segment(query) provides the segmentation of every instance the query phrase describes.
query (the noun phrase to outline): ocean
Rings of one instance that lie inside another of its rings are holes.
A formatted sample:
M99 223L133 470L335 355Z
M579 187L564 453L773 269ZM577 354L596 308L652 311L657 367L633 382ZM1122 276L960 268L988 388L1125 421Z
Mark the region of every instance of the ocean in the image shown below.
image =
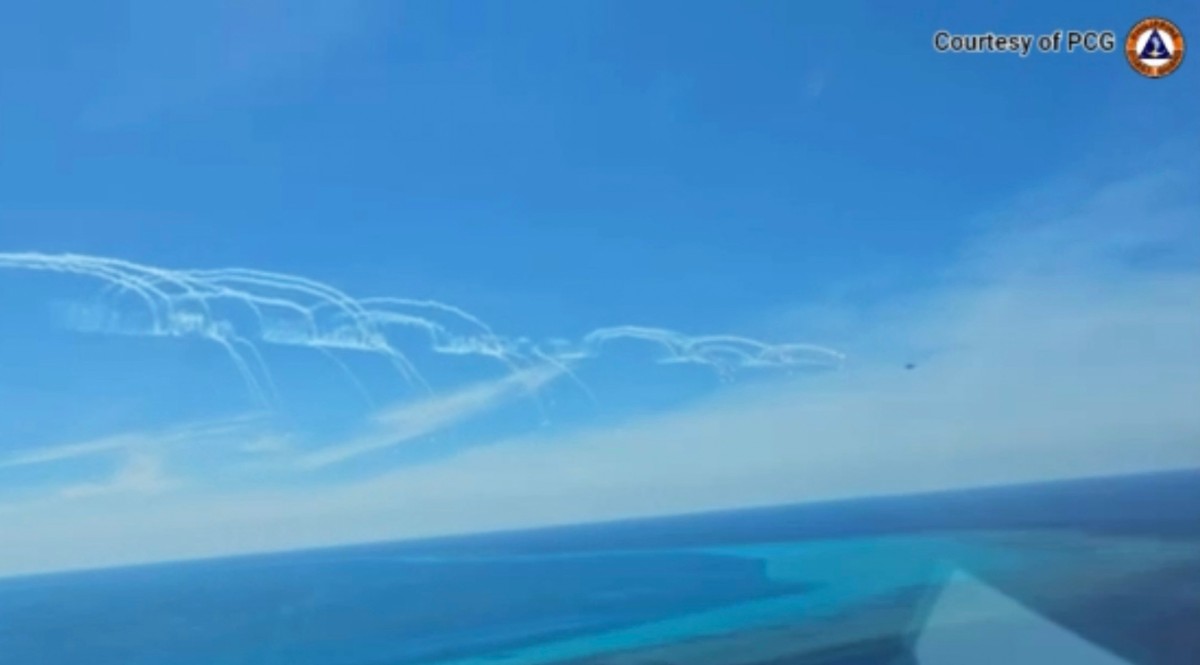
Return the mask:
M571 664L820 665L1132 664L1193 665L1200 662L1200 470L779 507L557 528L0 579L0 663L7 665L509 665Z

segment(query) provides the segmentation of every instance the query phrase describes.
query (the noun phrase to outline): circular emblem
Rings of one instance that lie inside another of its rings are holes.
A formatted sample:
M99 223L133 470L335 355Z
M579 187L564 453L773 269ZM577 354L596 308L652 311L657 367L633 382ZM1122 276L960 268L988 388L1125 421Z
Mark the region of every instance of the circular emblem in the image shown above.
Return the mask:
M1183 35L1177 26L1169 20L1154 17L1142 20L1131 28L1126 38L1125 51L1128 62L1135 71L1150 78L1161 78L1173 73L1180 65L1183 59L1185 47Z

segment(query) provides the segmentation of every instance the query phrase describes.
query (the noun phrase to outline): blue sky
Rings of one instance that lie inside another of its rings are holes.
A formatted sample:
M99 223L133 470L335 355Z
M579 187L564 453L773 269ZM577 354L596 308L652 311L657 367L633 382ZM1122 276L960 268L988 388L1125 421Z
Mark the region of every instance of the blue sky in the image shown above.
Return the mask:
M937 55L929 45L933 31L1045 33L1062 27L1125 30L1151 10L1195 31L1200 14L1190 3L931 4L919 13L876 2L817 7L804 3L211 3L203 7L140 2L18 6L0 28L0 300L0 527L16 543L0 555L0 573L722 507L1200 465L1200 423L1186 406L1200 396L1197 249L1200 122L1195 62L1156 82L1135 75L1120 55ZM353 306L269 276L178 272L232 267L306 278L355 299ZM418 303L365 305L368 296L432 300L461 308L491 327ZM104 282L157 279L156 305ZM425 330L380 318L389 312L437 326L438 353ZM255 298L267 308L265 323L245 302ZM401 354L422 378L396 371ZM89 548L66 545L91 532Z

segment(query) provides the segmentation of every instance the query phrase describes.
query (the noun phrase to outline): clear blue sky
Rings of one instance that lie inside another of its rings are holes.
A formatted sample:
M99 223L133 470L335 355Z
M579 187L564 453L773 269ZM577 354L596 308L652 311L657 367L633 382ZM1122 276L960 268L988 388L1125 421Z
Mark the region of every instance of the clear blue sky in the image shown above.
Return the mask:
M747 433L711 443L712 466L676 473L679 487L664 498L599 510L587 487L608 485L602 469L626 469L645 460L554 457L573 450L607 451L603 438L649 427L655 440L737 430L745 411L702 427L668 420L767 403L793 414L773 380L801 392L795 404L850 396L877 416L831 401L804 439L841 438L866 446L891 436L845 423L892 417L896 376L871 374L945 352L986 347L938 385L972 387L983 362L1018 368L1033 352L1011 359L971 335L1016 326L1001 338L1049 341L1037 351L1060 362L1081 338L1096 340L1095 353L1120 358L1142 338L1102 328L1117 321L1147 322L1149 306L1181 335L1194 323L1178 310L1193 281L1196 200L1200 62L1156 82L1135 75L1121 55L939 55L930 46L933 31L1043 33L1059 28L1127 29L1146 14L1165 15L1200 40L1200 9L1193 3L926 3L920 9L887 3L711 2L242 3L23 3L0 21L0 252L74 253L169 269L244 267L313 279L355 296L430 298L467 309L515 345L549 350L557 337L587 358L570 364L596 393L592 404L562 376L531 376L547 383L542 405L512 392L502 363L432 355L421 339L397 340L434 389L430 395L399 382L384 358L336 351L372 398L368 403L342 371L304 344L274 347L242 308L228 322L261 348L281 396L277 404L254 402L225 351L205 339L144 336L150 315L128 296L108 297L95 277L52 275L26 258L0 271L6 342L0 350L0 480L13 506L36 505L51 523L85 519L70 498L154 495L210 527L219 501L249 501L236 492L327 488L330 506L351 506L370 483L393 483L407 492L435 480L385 477L435 468L467 478L469 465L542 469L560 484L521 480L489 491L427 490L446 505L390 531L367 519L344 529L289 531L286 512L265 510L246 530L276 523L282 536L245 545L261 548L806 498L755 480L782 455L778 441L747 457L767 463L720 475ZM703 367L660 365L658 346L627 340L588 346L588 331L623 325L651 326L692 334L738 334L769 344L814 343L846 354L841 366L741 368L725 379ZM1200 463L1193 448L1168 447L1154 456L1083 468L1065 454L1061 466L981 476L940 461L895 484L858 471L812 495L856 494ZM230 535L210 534L161 552L136 538L53 566L228 552ZM1161 358L1130 360L1131 384L1177 396L1181 386L1136 382L1197 348L1155 327L1142 333L1164 345ZM99 303L122 312L121 335L89 333L79 319ZM1052 384L1073 368L1031 363L1023 380ZM130 534L176 518L127 509ZM1197 424L1181 413L1152 413L1179 426L1161 437L1167 446ZM578 509L532 509L534 497L572 496ZM318 472L284 470L288 455L321 460ZM49 528L27 535L27 554L60 536ZM948 388L922 403L937 414L958 394ZM689 456L669 447L652 466L683 464ZM1062 387L1092 409L1088 384ZM595 476L566 481L578 464L597 464ZM230 462L238 445L269 460ZM1058 327L1043 318L1087 303ZM348 450L345 466L312 454ZM495 442L515 437L523 463ZM217 441L191 446L160 443L173 438ZM1146 209L1163 214L1144 226L1135 218ZM1028 304L1020 294L1063 293ZM14 570L33 565L18 557L0 563ZM1171 374L1189 391L1196 376ZM1001 392L1021 382L995 378Z

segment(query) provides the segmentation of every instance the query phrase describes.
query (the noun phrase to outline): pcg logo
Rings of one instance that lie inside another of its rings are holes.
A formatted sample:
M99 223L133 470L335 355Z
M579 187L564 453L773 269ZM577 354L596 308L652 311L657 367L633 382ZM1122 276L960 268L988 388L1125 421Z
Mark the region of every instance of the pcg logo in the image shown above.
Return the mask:
M1125 51L1128 62L1135 71L1150 78L1162 78L1176 71L1183 61L1185 47L1183 35L1177 26L1169 20L1155 17L1142 20L1131 28L1126 38Z

